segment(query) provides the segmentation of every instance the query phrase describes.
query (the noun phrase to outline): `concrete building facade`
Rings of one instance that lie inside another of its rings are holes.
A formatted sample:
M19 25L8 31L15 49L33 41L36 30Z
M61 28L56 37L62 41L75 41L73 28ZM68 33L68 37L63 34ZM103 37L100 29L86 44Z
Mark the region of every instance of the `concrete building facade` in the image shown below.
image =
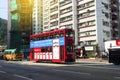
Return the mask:
M120 7L119 3L120 5L120 0L110 0L110 5L109 3L110 10L110 14L111 22L110 20L111 24L111 28L112 38L113 40L118 39L120 39L120 22L119 24L120 20Z
M32 20L32 34L35 34L43 32L43 25L42 18L43 20L42 13L43 15L42 8L42 1L44 0L32 0L34 1L33 6Z
M84 45L89 47L87 47L88 51L90 48L91 50L96 48L94 47L97 45L99 45L99 47L102 51L104 48L104 41L112 39L111 38L111 29L110 24L111 26L110 21L110 15L109 0L76 0L79 2L77 2L78 18L78 41L79 45L85 44Z
M44 0L43 3L43 31L48 31L61 28L61 27L72 28L75 30L75 39L76 44L74 45L85 45L87 50L93 50L97 47L95 46L98 45L99 49L103 51L104 49L104 42L113 39L119 39L119 22L118 24L119 18L119 13L118 8L119 10L118 0Z
M76 42L75 40L76 43L75 43L77 46L77 13L76 0L44 0L43 3L43 31L48 31L58 29L65 27L66 28L72 28L75 30L76 38L75 36L76 40L75 38Z

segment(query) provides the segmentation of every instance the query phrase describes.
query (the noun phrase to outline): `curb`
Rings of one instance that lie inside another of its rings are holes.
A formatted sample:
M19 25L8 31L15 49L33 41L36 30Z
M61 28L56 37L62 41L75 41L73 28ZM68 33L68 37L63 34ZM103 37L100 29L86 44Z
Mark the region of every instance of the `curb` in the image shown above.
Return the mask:
M109 64L108 60L104 60L92 58L88 58L90 59L76 59L76 62L81 63L98 63L105 64Z

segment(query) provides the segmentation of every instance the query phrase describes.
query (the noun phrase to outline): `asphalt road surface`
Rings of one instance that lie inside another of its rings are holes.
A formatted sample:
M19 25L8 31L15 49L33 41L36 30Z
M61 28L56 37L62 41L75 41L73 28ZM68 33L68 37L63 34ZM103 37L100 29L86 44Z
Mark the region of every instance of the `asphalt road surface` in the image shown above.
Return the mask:
M118 64L117 66L112 64L108 64L92 63L75 63L63 64L47 63L35 63L27 61L9 61L0 60L0 80L120 80L120 67Z

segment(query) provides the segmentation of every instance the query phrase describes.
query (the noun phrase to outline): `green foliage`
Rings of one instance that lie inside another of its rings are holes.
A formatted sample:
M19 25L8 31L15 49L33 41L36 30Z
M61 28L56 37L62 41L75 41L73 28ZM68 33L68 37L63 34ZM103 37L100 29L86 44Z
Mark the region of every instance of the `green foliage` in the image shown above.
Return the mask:
M7 43L7 20L1 19L0 17L0 45L6 45Z

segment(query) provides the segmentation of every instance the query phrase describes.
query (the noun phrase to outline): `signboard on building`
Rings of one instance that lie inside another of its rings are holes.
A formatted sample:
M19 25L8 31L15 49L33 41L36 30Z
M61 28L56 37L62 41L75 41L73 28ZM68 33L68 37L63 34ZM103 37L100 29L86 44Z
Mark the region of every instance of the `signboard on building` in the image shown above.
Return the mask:
M93 51L94 50L93 46L88 46L84 48L86 49L84 50L89 51Z

